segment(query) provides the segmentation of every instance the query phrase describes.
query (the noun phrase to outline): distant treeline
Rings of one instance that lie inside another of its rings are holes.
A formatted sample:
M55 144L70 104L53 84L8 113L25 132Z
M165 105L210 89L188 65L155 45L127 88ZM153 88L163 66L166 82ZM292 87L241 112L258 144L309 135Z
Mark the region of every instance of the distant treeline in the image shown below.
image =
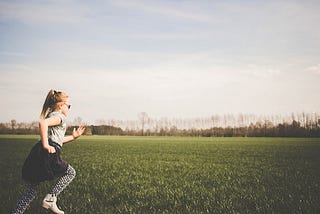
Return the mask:
M220 116L216 115L209 118L184 119L174 119L170 120L166 118L158 120L150 118L146 113L140 113L137 121L127 121L111 120L107 122L101 120L100 123L108 123L107 125L103 124L99 125L87 125L85 135L117 135L140 136L192 136L215 137L320 137L320 117L317 113L311 114L303 113L286 117L274 116L256 117L252 115L245 115L239 114L238 116L228 115ZM12 120L8 123L0 123L0 134L39 134L38 122L26 123L19 123L15 120ZM71 124L67 130L67 134L71 134L75 126ZM73 124L83 124L82 119L78 117Z
M117 135L142 136L187 136L214 137L320 137L320 123L315 124L311 126L302 127L300 123L294 120L291 124L284 123L274 126L269 123L263 124L262 123L252 124L247 127L217 127L206 129L179 129L176 127L165 128L161 128L158 130L152 130L148 129L144 130L124 130L110 126L91 126L87 127L88 134Z

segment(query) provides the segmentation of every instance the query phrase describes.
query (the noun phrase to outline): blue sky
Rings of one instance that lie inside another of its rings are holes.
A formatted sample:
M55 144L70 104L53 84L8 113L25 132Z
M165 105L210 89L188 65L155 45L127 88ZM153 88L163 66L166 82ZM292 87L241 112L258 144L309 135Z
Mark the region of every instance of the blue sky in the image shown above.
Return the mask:
M53 88L67 92L73 104L70 119L79 116L90 123L100 119L136 119L139 112L146 112L152 117L177 117L185 118L210 116L214 114L240 113L269 114L289 114L293 112L319 112L320 106L320 20L320 1L212 1L135 1L100 0L92 1L26 1L0 1L0 94L1 104L0 121L8 121L14 118L20 121L29 121L38 120L42 104L48 91Z

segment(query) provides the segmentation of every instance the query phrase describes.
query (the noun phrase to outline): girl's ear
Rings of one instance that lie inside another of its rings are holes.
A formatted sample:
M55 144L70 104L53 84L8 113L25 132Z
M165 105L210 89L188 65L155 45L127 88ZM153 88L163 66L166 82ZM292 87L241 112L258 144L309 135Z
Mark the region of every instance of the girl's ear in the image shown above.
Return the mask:
M63 105L62 103L58 103L57 106L59 110L61 110Z

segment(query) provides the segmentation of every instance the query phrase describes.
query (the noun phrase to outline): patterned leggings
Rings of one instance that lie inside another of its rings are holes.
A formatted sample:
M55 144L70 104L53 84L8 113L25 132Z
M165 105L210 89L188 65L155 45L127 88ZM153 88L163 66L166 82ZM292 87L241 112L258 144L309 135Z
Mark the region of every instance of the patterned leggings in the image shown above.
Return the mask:
M37 195L38 183L34 184L27 184L27 189L23 196L17 204L17 206L13 212L11 213L15 214L18 214L23 213L32 201L34 200ZM57 182L53 187L49 194L59 195L64 189L74 178L76 174L75 169L71 166L69 164L65 174L59 178Z

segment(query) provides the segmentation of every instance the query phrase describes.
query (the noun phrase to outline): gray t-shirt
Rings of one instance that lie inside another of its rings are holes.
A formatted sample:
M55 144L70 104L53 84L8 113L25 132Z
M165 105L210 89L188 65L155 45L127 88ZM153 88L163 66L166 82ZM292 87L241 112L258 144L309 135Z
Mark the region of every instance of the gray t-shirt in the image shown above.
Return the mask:
M63 114L59 112L52 112L48 114L47 118L54 117L52 116L57 116L61 119L61 123L59 125L53 126L49 126L48 129L48 139L60 145L61 146L63 145L63 141L65 134L67 126L66 125L66 116Z

